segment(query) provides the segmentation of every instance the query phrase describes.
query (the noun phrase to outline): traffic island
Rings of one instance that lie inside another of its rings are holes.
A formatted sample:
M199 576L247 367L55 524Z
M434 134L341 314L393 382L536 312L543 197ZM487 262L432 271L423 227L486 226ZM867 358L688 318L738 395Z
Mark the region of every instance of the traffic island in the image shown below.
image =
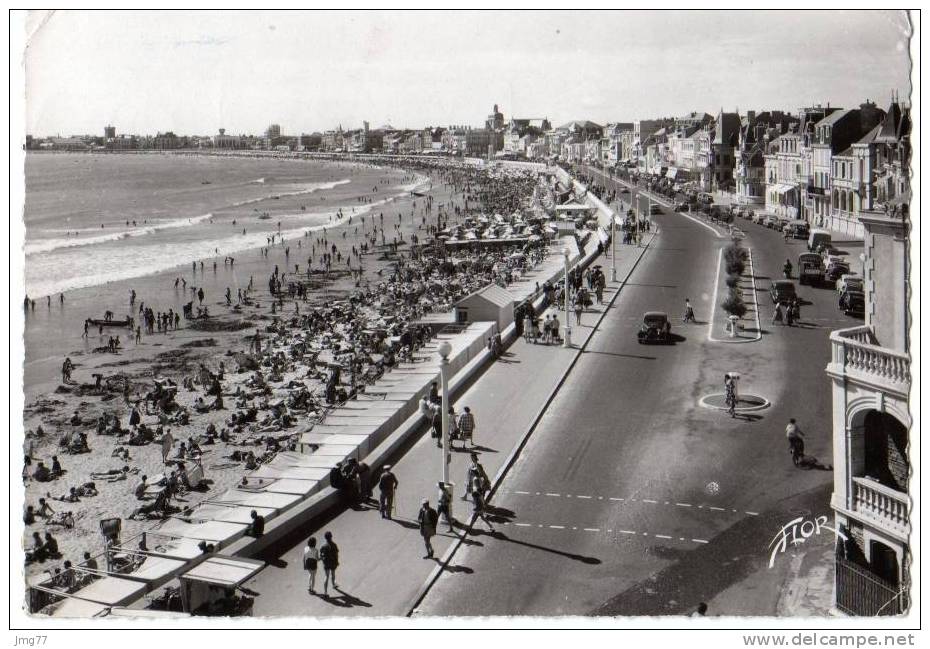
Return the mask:
M730 272L727 267L729 263L725 257L726 248L721 248L718 257L718 268L714 286L713 309L708 326L708 341L720 343L740 343L755 342L761 339L762 335L760 308L755 280L752 253L751 249L745 248L745 261L735 274Z
M737 399L737 403L735 409L736 412L750 412L765 409L771 405L770 401L761 396L750 394L741 394ZM706 395L699 402L702 407L726 411L730 408L726 402L726 397L725 393Z

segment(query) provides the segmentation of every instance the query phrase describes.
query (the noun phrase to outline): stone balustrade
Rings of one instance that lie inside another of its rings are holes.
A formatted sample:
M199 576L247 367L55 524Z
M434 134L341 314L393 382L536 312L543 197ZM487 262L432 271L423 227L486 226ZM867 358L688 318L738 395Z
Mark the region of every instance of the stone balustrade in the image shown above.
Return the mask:
M849 378L861 381L876 387L893 390L906 396L909 390L911 379L909 355L878 345L870 326L861 326L837 331L830 335L833 351L831 365L846 374Z
M910 533L908 495L904 493L883 485L869 478L863 477L853 477L853 508L859 515L872 521L880 527L898 535L906 537Z

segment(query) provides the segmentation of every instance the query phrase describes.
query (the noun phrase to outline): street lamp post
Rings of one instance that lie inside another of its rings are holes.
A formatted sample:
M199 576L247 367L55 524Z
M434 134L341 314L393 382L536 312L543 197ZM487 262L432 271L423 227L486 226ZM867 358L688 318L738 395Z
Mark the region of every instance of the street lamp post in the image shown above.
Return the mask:
M617 215L612 212L610 213L611 221L610 249L611 265L611 282L617 282L616 257L616 248L615 244L616 224ZM621 210L622 208L622 202L621 204Z
M572 347L571 340L571 334L572 328L570 322L570 291L571 293L569 278L569 260L570 252L567 246L563 249L564 269L564 302L566 322L563 344L564 349Z
M438 352L441 358L440 366L441 396L442 460L442 468L441 473L442 481L450 491L450 508L452 497L449 476L449 463L451 459L451 453L449 433L450 424L449 419L449 412L450 398L448 388L448 379L449 357L452 349L451 345L447 340L443 340L438 347Z

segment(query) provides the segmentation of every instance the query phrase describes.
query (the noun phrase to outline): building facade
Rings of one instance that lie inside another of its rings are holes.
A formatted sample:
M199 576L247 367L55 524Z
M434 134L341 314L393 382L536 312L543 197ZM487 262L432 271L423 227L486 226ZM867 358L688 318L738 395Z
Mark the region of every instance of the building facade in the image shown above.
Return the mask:
M834 485L831 502L838 530L834 598L836 607L847 614L868 616L900 614L908 609L911 559L909 536L911 531L909 485L911 466L908 444L912 421L907 401L911 387L909 294L908 287L909 223L905 215L873 211L860 214L864 232L864 285L866 297L865 325L831 333L832 357L826 371L832 384Z

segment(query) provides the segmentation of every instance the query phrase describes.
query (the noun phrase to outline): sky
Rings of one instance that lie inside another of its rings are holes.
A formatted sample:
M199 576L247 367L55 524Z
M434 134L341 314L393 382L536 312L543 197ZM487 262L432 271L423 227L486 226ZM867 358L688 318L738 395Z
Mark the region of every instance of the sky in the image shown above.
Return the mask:
M852 107L869 98L885 109L894 90L904 99L910 93L909 24L905 13L897 11L672 11L643 12L479 11L239 12L183 11L165 12L67 11L30 13L25 30L26 132L37 136L102 133L105 124L113 124L119 133L151 134L170 130L179 134L262 133L270 123L279 123L286 134L308 133L337 127L358 128L365 119L373 126L481 125L495 103L509 117L548 117L554 125L581 118L601 123L678 115L693 111L796 109L818 103Z

